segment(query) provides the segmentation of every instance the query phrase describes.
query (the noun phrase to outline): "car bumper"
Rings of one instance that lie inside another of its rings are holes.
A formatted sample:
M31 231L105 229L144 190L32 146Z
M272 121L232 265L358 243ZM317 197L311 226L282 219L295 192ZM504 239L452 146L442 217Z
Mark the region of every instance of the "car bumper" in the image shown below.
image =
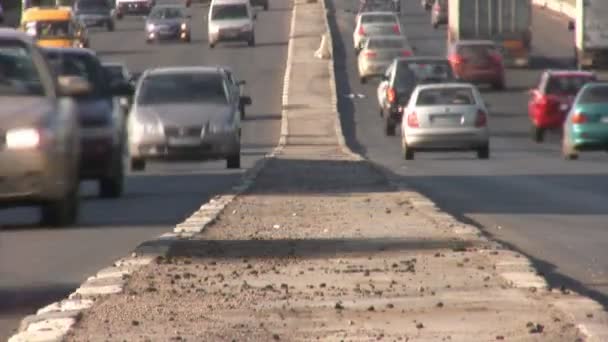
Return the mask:
M107 25L108 23L112 21L112 17L105 17L89 18L83 17L85 18L80 17L82 18L79 18L83 25L88 28L91 27L103 27Z
M420 150L467 150L474 149L486 146L489 142L489 133L487 129L476 129L456 130L452 129L440 130L432 130L434 131L406 133L405 138L408 147Z
M504 73L498 70L476 70L474 71L463 71L457 72L457 76L464 81L475 83L482 83L489 82L487 83L502 82L504 79Z
M386 71L390 64L390 62L388 63L368 63L361 65L359 69L359 73L361 77L371 77L384 75Z
M113 163L116 159L116 154L121 153L115 140L113 135L106 136L92 135L82 135L81 140L80 176L81 179L94 179L111 175L113 168Z
M175 31L167 32L153 31L149 31L147 34L147 40L175 40L186 39L190 36L190 32L187 30L177 30Z
M568 113L557 112L559 113L549 113L537 116L533 118L533 122L536 127L541 128L560 128L563 124Z
M64 192L65 183L59 166L54 155L50 152L39 150L24 150L16 151L2 150L0 153L0 163L2 166L0 169L0 207L7 207L23 205L35 205L43 202L61 197Z
M241 31L239 32L230 33L222 32L216 32L209 35L209 41L212 43L222 42L239 41L247 41L251 40L254 36L254 31Z
M593 125L583 125L583 127L574 127L570 134L570 141L572 141L572 146L578 150L608 150L608 124L595 124Z
M225 158L240 152L240 144L238 134L234 132L227 132L225 133L215 133L202 138L188 138L186 142L181 142L176 138L143 139L138 142L131 142L129 147L131 157L136 158L167 160L204 160Z

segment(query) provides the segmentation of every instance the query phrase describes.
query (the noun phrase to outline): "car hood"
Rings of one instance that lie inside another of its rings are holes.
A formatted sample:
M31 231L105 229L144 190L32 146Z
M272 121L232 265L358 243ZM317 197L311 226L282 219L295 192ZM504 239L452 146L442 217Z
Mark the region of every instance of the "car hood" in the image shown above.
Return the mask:
M136 109L136 115L138 117L150 120L158 120L164 125L186 126L193 125L202 125L208 122L213 123L222 123L228 121L230 117L231 110L230 106L226 104L190 103L184 104L143 105L138 105Z
M247 18L242 18L244 19L240 19L218 20L214 20L210 21L211 26L216 28L219 29L234 28L238 28L251 24L251 21Z
M180 25L187 21L184 19L151 19L146 22L146 24L163 25L173 26Z
M13 128L24 127L35 127L40 125L46 115L51 112L56 108L54 102L44 97L22 97L0 96L0 126L4 132L5 131Z

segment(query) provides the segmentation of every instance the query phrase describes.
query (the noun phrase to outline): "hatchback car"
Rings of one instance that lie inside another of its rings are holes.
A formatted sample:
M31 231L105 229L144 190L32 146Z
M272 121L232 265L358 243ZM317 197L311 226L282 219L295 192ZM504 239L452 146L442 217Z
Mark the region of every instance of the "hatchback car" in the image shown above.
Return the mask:
M79 203L78 191L79 187L78 171L80 156L79 129L76 115L71 98L66 96L80 95L87 92L90 86L84 79L77 77L61 77L56 81L35 42L24 34L11 29L0 29L0 77L3 81L0 87L0 181L0 207L37 206L41 207L41 221L43 225L62 226L74 223L77 219Z
M551 129L561 129L575 97L581 88L587 83L597 80L596 74L590 72L586 72L574 70L547 70L542 73L538 85L529 91L530 97L528 103L528 114L532 124L532 137L535 142L542 142L544 139L545 131Z
M501 90L505 88L505 68L502 55L493 41L475 40L462 40L456 42L449 47L448 54L448 58L457 77L468 82L490 84L495 90Z
M420 151L452 151L475 150L479 159L488 159L490 154L488 122L488 111L477 88L472 84L450 83L436 84L420 85L414 90L404 114L402 124L402 149L405 160L414 160L414 153Z
M384 129L386 135L394 135L396 125L401 122L404 107L406 107L412 92L418 84L429 83L443 83L456 81L449 62L445 58L435 57L402 57L394 59L387 69L377 89L377 94L380 111L380 115L384 120Z
M595 82L588 83L581 89L576 97L564 123L562 142L562 150L563 156L567 159L577 159L580 151L608 151L608 82Z
M432 6L431 15L431 23L436 30L440 25L444 25L448 23L448 0L435 0Z
M191 42L190 17L186 12L188 10L184 7L179 5L157 5L152 9L150 14L147 18L145 23L146 37L146 42L150 43L163 40L177 40L185 42Z
M242 41L247 42L248 46L255 46L255 21L257 17L253 8L248 0L212 0L208 13L208 40L210 48L214 48L218 42L229 41Z
M362 46L362 42L367 38L371 36L378 35L384 36L391 35L401 35L401 29L398 17L394 12L367 12L361 14L358 19L353 34L353 47L355 51L359 50Z
M370 77L378 77L383 75L388 67L396 57L408 57L413 55L412 49L409 44L406 38L402 36L374 36L367 39L366 40L362 49L358 55L358 70L361 83L366 83Z
M147 160L202 160L225 159L227 168L240 168L241 123L239 109L240 104L251 105L251 97L241 97L231 84L224 70L220 67L176 67L174 68L160 68L148 70L142 75L139 82L131 112L128 117L129 147L132 169L136 171L144 170Z
M98 180L100 196L104 198L116 198L122 196L124 183L124 160L126 149L126 140L125 113L123 108L120 104L120 97L130 96L133 90L128 83L111 83L111 79L94 51L87 49L65 48L49 48L44 50L47 59L59 75L78 76L86 79L91 85L91 89L88 93L74 97L77 112L80 125L81 156L80 161L80 177L84 180Z
M78 0L74 3L73 8L76 19L81 22L84 27L103 27L110 31L114 31L115 25L113 15L113 10L108 0Z

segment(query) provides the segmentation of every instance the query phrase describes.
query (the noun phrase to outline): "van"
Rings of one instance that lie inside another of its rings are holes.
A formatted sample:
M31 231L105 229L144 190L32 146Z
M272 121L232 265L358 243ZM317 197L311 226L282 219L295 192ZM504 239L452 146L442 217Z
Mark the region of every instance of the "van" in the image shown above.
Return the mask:
M22 15L20 30L24 32L36 40L39 46L46 47L88 47L89 44L86 29L75 18L69 7L30 7Z
M210 48L214 48L217 43L227 41L240 41L247 42L248 46L255 46L255 21L257 16L249 0L212 0L209 10L208 19L208 40Z

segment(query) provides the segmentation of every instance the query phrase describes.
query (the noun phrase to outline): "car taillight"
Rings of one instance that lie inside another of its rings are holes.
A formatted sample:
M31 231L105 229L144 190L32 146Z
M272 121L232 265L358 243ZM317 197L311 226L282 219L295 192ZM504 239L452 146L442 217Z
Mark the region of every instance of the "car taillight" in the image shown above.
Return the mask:
M456 64L461 64L465 62L465 60L461 55L455 54L450 57L450 59L451 61Z
M408 57L412 56L412 52L408 50L404 50L403 52L402 50L402 56L407 57Z
M400 32L400 28L399 24L395 24L393 27L393 31L397 34L398 34L402 33Z
M364 26L360 26L358 32L359 35L361 36L365 35L365 31L363 27Z
M475 125L477 127L485 127L487 124L487 116L486 112L480 109L480 111L479 109L476 116Z
M412 112L407 115L407 123L408 127L414 128L418 128L419 127L419 123L416 112Z
M581 112L576 112L572 117L571 121L575 124L582 124L587 122L588 120L586 114L585 114Z
M396 100L396 93L394 88L388 88L387 91L387 101L390 103L394 103Z
M373 59L374 58L377 56L376 52L370 51L366 51L368 52L365 52L364 56L367 58Z

